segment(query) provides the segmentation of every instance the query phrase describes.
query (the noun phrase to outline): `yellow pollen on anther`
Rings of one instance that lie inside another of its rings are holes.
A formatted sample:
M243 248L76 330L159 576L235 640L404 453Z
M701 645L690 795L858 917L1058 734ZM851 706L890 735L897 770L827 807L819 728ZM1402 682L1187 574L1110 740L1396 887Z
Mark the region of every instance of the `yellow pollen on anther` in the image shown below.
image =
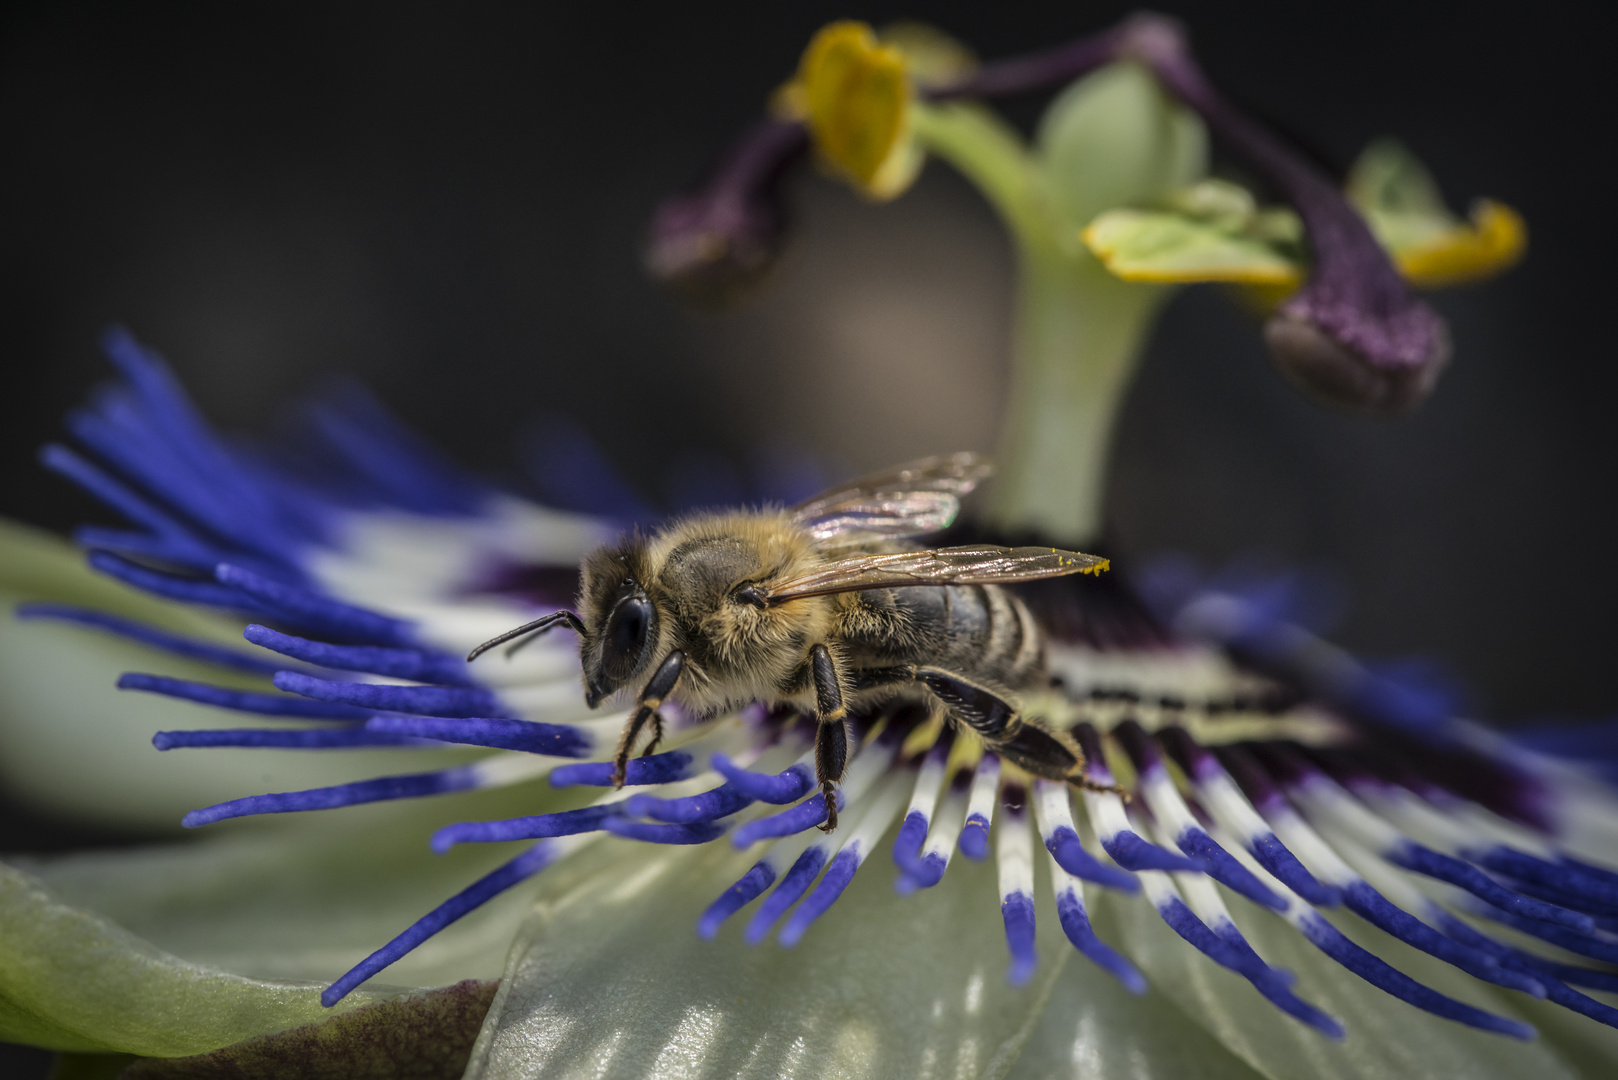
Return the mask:
M869 25L854 21L837 21L819 30L804 52L796 77L775 94L772 104L777 114L804 120L809 128L821 163L876 200L893 198L909 186L920 166L920 153L908 134L913 91L904 56L897 48L881 44Z
M1527 231L1522 216L1506 204L1481 198L1472 207L1470 223L1457 223L1454 228L1426 243L1393 252L1401 273L1414 285L1421 288L1436 288L1479 280L1492 276L1518 262L1526 249Z

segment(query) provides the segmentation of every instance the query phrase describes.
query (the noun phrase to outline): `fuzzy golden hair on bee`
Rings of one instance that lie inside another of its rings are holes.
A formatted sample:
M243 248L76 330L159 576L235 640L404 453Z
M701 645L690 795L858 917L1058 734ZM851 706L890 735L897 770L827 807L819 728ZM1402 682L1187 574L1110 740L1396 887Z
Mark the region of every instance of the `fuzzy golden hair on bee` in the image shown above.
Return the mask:
M587 703L592 707L619 691L639 691L615 758L614 779L619 783L645 728L650 727L649 753L664 734L659 706L671 699L699 717L756 701L791 707L816 718L816 771L825 799L825 829L836 828L835 792L848 758L848 716L881 705L908 705L970 730L1032 775L1084 784L1084 756L1060 733L1022 715L1021 692L1048 688L1042 633L1026 607L1003 584L1106 570L1106 560L1063 549L974 545L933 549L917 546L912 539L951 524L962 497L990 472L987 461L969 452L919 461L851 482L794 507L701 513L675 520L651 533L634 533L588 555L581 566L580 613L560 612L501 636L496 643L563 623L578 631Z

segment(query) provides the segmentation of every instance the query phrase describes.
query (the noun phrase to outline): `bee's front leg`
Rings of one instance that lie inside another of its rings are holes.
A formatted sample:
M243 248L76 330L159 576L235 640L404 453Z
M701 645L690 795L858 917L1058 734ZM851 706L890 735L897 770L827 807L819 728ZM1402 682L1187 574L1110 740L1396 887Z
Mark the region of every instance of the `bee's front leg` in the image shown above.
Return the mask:
M651 746L655 747L662 737L662 720L657 711L663 701L674 688L683 668L684 657L682 652L675 650L670 653L655 671L638 698L636 710L624 727L617 747L611 779L615 788L622 788L626 777L627 765L641 730L650 719L653 725L653 738Z
M847 764L848 748L845 718L847 710L843 700L842 684L831 654L824 644L817 644L810 650L810 665L817 698L818 722L816 745L816 769L826 810L826 819L818 828L828 833L836 829L838 820L836 784L841 781Z

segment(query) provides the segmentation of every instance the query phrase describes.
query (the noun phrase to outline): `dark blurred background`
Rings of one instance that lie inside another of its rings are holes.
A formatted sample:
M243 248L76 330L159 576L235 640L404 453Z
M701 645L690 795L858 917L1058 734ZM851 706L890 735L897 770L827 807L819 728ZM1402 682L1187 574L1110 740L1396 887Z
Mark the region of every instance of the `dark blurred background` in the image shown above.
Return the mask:
M808 172L797 183L800 241L756 303L730 315L690 315L658 293L640 273L637 243L656 199L689 182L790 71L812 30L835 16L925 18L994 58L1051 44L1112 23L1128 5L942 3L626 5L121 5L12 0L0 10L0 357L0 513L64 530L96 509L33 462L65 411L108 373L95 345L103 326L122 321L172 361L204 410L226 428L268 431L284 404L338 372L361 378L399 415L473 468L521 484L524 435L545 419L571 419L650 499L672 504L729 471L762 486L809 458L833 473L961 447L991 448L1002 389L1012 268L1001 232L974 192L939 164L899 203L875 208ZM1420 653L1447 661L1474 689L1479 714L1503 721L1609 713L1618 700L1605 666L1618 599L1611 412L1618 372L1612 360L1614 64L1593 5L1517 7L1509 19L1473 4L1184 2L1157 5L1187 20L1204 65L1227 92L1343 168L1373 136L1398 135L1432 166L1455 208L1485 194L1519 207L1532 229L1527 263L1498 281L1434 297L1453 328L1457 358L1429 405L1413 417L1378 423L1334 415L1295 396L1269 368L1252 319L1213 290L1183 292L1165 313L1123 421L1110 504L1115 544L1126 553L1189 552L1212 565L1250 551L1335 569L1354 597L1337 639L1373 657ZM39 847L84 837L47 831L9 811L6 848ZM1040 102L1012 109L1026 124Z

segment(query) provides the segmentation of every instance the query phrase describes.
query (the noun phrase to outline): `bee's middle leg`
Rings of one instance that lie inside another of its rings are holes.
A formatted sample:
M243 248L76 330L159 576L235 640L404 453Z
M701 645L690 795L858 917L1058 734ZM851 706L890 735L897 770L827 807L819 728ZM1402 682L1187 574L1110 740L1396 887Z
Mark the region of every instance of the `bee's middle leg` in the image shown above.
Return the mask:
M624 727L616 751L611 779L615 788L622 788L627 773L627 764L642 729L649 721L652 725L652 740L645 752L649 753L661 740L663 732L662 719L657 710L678 681L684 662L683 652L675 650L660 664L642 691L635 711Z
M824 644L817 644L810 650L810 665L817 698L818 725L816 741L816 770L826 808L826 818L818 828L828 833L836 829L838 820L836 785L843 778L848 756L846 721L847 711L837 670L829 651Z

